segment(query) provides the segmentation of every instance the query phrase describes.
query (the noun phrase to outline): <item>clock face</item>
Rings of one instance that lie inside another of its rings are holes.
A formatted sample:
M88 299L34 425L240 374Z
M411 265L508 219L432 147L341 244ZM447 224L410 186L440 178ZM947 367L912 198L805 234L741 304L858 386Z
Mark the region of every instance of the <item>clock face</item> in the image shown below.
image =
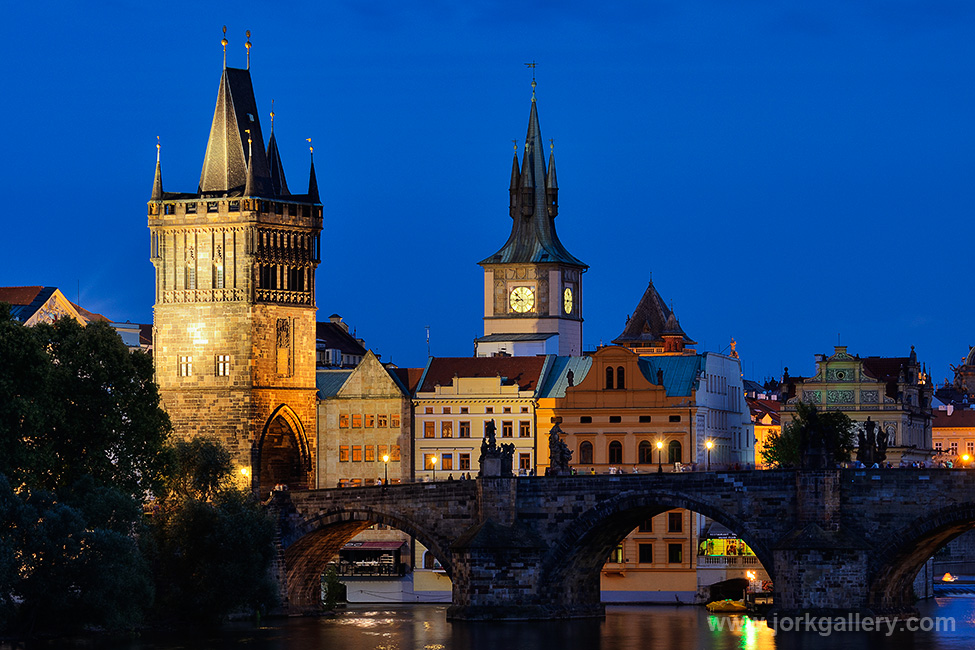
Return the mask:
M566 314L571 314L573 307L573 294L572 289L567 287L564 291L563 298L564 306L564 310Z
M513 288L509 296L509 303L512 310L519 313L525 313L533 310L535 301L534 293L531 287L524 286Z

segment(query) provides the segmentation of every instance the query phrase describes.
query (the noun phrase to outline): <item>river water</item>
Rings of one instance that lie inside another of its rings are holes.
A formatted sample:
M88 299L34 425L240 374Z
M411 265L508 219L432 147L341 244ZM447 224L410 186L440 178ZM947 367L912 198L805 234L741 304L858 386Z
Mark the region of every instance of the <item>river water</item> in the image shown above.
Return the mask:
M949 650L975 648L975 598L956 597L931 600L920 603L921 624L934 626L938 617L943 627L953 620L954 631L874 631L836 631L840 624L832 621L829 630L821 620L816 631L774 633L765 621L711 615L701 607L639 606L607 606L605 620L498 623L471 623L446 621L444 605L415 605L350 608L333 617L277 619L258 623L234 623L215 630L146 635L132 641L79 641L73 644L43 644L43 648L88 648L95 650L316 650L591 650L595 649L692 650L826 650Z

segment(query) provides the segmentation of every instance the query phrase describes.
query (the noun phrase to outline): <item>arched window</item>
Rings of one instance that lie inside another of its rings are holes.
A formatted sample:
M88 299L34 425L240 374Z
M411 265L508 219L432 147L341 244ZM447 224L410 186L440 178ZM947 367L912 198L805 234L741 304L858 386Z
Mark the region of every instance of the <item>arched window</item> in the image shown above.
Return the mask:
M653 451L653 447L649 441L644 440L639 443L638 451L639 461L640 464L649 464L653 463L652 457Z
M617 376L616 389L625 389L625 376L624 367L621 366L617 368Z
M585 441L581 443L579 450L579 464L593 464L593 447L592 443L588 441Z
M609 445L609 464L621 464L623 455L622 444L618 441L612 441Z
M435 560L433 554L426 550L423 555L423 569L433 569Z
M613 367L606 367L606 380L605 389L613 389Z
M676 440L672 440L668 446L669 458L668 463L678 463L682 462L682 447L680 442Z

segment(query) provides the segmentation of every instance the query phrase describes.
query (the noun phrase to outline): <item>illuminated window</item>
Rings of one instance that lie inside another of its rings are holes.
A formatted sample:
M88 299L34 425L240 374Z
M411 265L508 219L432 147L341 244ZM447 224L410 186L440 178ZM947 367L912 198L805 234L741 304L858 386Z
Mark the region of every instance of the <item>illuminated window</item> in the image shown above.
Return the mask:
M444 470L453 470L453 455L450 453L445 453L441 455L440 467Z
M653 545L650 543L640 543L638 546L638 554L639 552L638 562L644 564L649 564L653 562Z
M531 437L531 427L529 421L519 421L519 437Z
M369 428L374 427L375 423L375 418L373 414L368 414L364 416L365 418L365 427Z
M513 437L513 423L510 421L502 421L502 437L507 438Z
M439 456L434 453L424 454L424 469L429 471L434 470L439 462ZM435 459L437 459L435 463Z
M934 448L939 451L943 450L942 449L942 442L940 441L936 441L934 444Z
M339 448L339 462L348 462L350 457L350 447L347 445L341 445Z
M445 414L451 414L451 407L447 406L444 406L442 410L442 413Z
M377 445L377 456L379 460L382 460L384 456L388 455L388 445Z
M400 461L400 445L391 445L390 449L391 461Z
M954 441L950 442L950 453L953 455L957 455L958 449L958 443L957 441Z
M468 421L463 421L459 423L459 438L471 438L471 423Z
M425 413L428 414L433 414L433 407L425 407Z
M216 355L216 376L230 376L230 355Z
M424 424L424 438L435 438L435 422L430 421L426 421Z
M362 428L362 414L352 414L352 428Z
M668 563L678 564L682 562L682 544L668 544Z
M377 415L377 427L382 428L386 428L388 425L388 416L384 414Z
M224 288L224 267L222 263L216 263L213 268L213 287L219 289Z
M349 428L349 414L339 414L339 428Z
M593 447L592 443L588 441L585 441L581 443L579 450L579 462L582 464L593 464Z
M362 462L362 447L359 445L352 445L352 462Z
M470 460L470 453L459 453L459 465L458 469L463 471L471 469Z
M185 377L192 376L192 357L188 356L179 356L179 376Z
M520 453L519 456L519 469L526 472L530 471L531 467L531 453Z
M612 441L609 445L608 451L609 455L609 463L614 464L618 464L622 463L622 444L618 441Z
M624 563L624 548L622 544L620 544L613 550L608 561L612 563L617 563L621 564Z
M683 516L681 512L670 512L668 515L668 533L677 533L682 532Z
M400 427L400 414L394 414L389 417L391 417L390 426L394 428Z
M680 441L674 440L668 444L668 463L678 463L682 462L682 447Z
M372 445L368 445L364 447L364 460L367 462L375 462L375 447Z

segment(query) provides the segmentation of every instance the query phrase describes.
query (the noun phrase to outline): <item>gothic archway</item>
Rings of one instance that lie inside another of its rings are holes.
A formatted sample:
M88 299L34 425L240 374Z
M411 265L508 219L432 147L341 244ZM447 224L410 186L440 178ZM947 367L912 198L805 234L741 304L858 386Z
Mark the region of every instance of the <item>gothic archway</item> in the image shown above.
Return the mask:
M280 405L272 413L266 422L255 448L253 467L255 488L260 496L265 496L273 490L275 486L282 485L292 490L312 488L311 460L304 428L294 411L285 405Z

